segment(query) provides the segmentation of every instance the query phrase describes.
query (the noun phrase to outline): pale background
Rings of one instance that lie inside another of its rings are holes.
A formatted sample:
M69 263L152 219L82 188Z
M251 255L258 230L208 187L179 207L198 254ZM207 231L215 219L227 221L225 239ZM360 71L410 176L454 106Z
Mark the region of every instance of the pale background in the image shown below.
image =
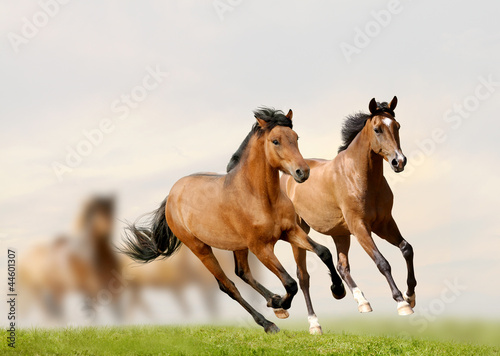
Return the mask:
M371 98L386 102L398 95L397 119L401 124L401 145L409 160L408 171L398 176L385 165L395 196L394 215L406 239L414 246L417 282L417 318L474 317L499 320L500 225L498 220L499 140L498 106L500 83L480 90L479 99L473 99L483 80L500 81L500 42L499 5L494 1L462 3L454 1L401 1L384 26L375 24L373 12L385 11L392 2L304 1L233 1L226 12L218 14L212 1L123 2L73 1L61 7L37 33L15 50L8 37L20 33L25 17L30 21L42 9L36 1L3 2L0 6L1 121L0 140L0 205L1 261L5 261L7 247L14 247L21 252L38 243L42 243L62 231L69 231L82 199L95 192L115 192L119 199L118 218L131 220L157 207L178 178L197 171L222 171L253 123L252 110L263 104L294 112L294 129L300 134L300 149L305 157L333 158L339 145L341 122L347 114L366 109ZM355 240L351 249L351 272L374 308L373 314L398 318L387 283ZM340 302L330 296L328 276L316 257L311 256L312 294L319 318L360 317L350 294ZM68 146L74 149L85 139L83 131L96 129L103 118L110 118L115 126L81 163L59 181L53 169L53 162L65 163ZM141 84L149 66L170 74L123 120L111 108L112 103ZM406 267L399 251L377 238L376 242L391 264L399 288L405 289ZM221 292L224 318L246 320L246 312ZM162 322L180 322L176 307L162 294L155 302L166 316ZM358 31L371 33L368 41L347 59L341 46L354 45ZM295 277L295 268L289 246L279 243L276 251L290 273ZM455 282L466 287L453 302L443 303L442 292ZM304 321L306 312L300 291L291 310L292 317ZM444 120L457 105L466 102L461 124ZM276 292L284 290L276 278L265 275L263 283ZM447 138L429 144L434 129L441 129ZM330 240L313 232L313 238L334 248ZM252 297L260 311L266 312L262 301Z

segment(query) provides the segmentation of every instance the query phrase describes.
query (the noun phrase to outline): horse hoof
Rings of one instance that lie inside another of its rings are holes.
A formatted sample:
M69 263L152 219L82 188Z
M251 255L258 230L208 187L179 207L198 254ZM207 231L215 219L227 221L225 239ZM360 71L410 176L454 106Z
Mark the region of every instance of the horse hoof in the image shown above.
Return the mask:
M279 332L280 330L274 323L270 323L269 325L265 327L265 332L269 334L275 334Z
M416 304L416 296L415 292L412 296L408 296L406 292L403 295L405 301L410 304L411 307L414 308Z
M273 310L277 318L281 319L285 319L289 317L289 315L288 311L282 308L277 308Z
M323 334L321 326L313 326L315 327L310 327L309 330L310 334L313 335L321 335Z
M343 284L342 284L339 286L332 285L331 287L331 291L334 298L338 300L342 299L346 296L346 292L345 288Z
M369 302L368 302L360 305L358 305L358 311L361 313L368 313L373 311Z
M400 302L398 302L398 308L397 306L398 313L400 316L404 316L413 314L414 312L412 308L408 302L404 301Z

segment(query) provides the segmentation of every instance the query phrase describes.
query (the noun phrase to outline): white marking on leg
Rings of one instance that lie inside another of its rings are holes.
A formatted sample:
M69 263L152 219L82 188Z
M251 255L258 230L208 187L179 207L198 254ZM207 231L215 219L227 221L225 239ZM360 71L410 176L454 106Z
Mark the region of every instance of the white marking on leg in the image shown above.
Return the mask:
M310 334L317 335L321 335L322 333L322 329L317 317L315 314L308 316L308 320L310 325L309 330Z
M316 315L314 314L309 316L308 315L308 319L310 326L311 327L316 327L320 326L319 321Z
M370 304L360 289L356 287L352 290L354 299L357 301L358 305L358 311L362 313L367 313L372 311L371 305Z
M358 305L360 305L368 303L368 302L364 296L363 292L357 287L355 289L354 287L352 291L354 299L357 301Z
M398 314L403 316L413 314L414 312L409 303L405 301L400 301L402 302L398 302L397 305Z

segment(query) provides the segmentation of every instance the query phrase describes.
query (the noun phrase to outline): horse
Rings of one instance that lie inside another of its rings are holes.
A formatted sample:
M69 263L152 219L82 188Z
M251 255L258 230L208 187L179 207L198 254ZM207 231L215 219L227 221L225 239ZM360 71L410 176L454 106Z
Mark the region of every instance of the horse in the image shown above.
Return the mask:
M342 128L343 145L338 149L338 154L333 160L313 159L306 159L311 171L308 181L298 185L287 174L281 177L282 188L292 201L298 214L299 222L306 233L312 228L319 233L331 236L336 244L338 262L337 267L339 273L350 289L360 312L372 312L372 307L351 277L348 256L351 234L355 236L362 247L372 259L389 284L399 315L408 315L414 312L416 282L414 272L412 246L403 238L391 213L393 202L393 194L383 174L383 160L388 161L395 173L403 171L407 161L401 149L399 134L400 124L396 121L394 110L397 104L397 96L389 103L379 103L373 98L369 104L369 114L361 112L347 117ZM373 240L372 232L400 249L407 265L407 290L403 295L396 285L391 274L391 266L378 249ZM306 270L306 252L299 247L293 246L293 251L298 261L299 279L305 298L310 319L316 320L309 293L309 276Z
M114 220L114 198L105 196L94 196L86 201L77 219L77 236L61 235L47 244L36 246L20 256L19 267L19 277L20 287L27 298L32 298L41 306L47 316L52 319L61 320L64 316L64 298L73 292L81 293L86 300L84 307L88 309L98 297L99 290L108 290L110 281L114 278L113 273L117 273L120 269L118 258L111 243ZM112 294L110 301L115 308L115 312L119 314L116 304L117 295Z
M298 136L293 130L291 109L286 115L282 111L263 107L254 111L256 122L230 161L227 174L199 173L184 177L176 182L157 210L152 213L151 221L147 225L129 224L121 251L138 261L148 262L160 257L169 257L184 243L215 277L221 290L239 303L267 333L276 333L280 329L245 301L234 284L224 273L212 251L212 247L234 252L236 274L266 298L268 307L272 307L278 318L286 318L293 298L299 290L296 281L288 274L274 254L274 246L279 239L289 242L293 246L315 252L330 270L332 283L331 289L335 298L345 297L345 288L334 266L332 256L328 249L310 239L297 222L293 204L280 188L279 171L286 172L298 183L306 181L309 176L309 169L298 149ZM253 278L248 263L248 251L253 253L262 263L280 279L286 291L286 295L282 297L271 292Z

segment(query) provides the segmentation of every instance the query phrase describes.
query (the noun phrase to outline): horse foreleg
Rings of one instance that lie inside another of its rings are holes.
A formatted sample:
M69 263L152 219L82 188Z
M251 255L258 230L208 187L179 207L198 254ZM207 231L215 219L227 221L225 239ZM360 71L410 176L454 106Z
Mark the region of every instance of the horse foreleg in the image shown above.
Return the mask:
M273 250L274 246L271 244L259 244L254 246L250 246L250 249L261 262L272 272L279 278L285 288L287 294L283 297L275 295L270 300L267 305L273 309L278 309L278 313L274 310L277 315L282 313L282 317L287 314L289 314L279 310L280 308L286 310L290 308L292 301L298 290L297 282L288 274L275 255Z
M329 249L322 245L317 243L313 240L298 226L294 230L289 232L283 239L283 240L287 241L294 246L316 253L321 260L326 265L330 272L332 284L330 288L335 299L341 299L345 297L346 293L344 286L340 277L338 274L333 262L333 258Z
M414 271L414 264L413 262L414 254L412 246L403 238L393 218L391 219L388 224L375 233L393 245L399 248L406 262L407 268L407 290L404 294L404 299L409 303L412 308L415 307L416 302L415 289L417 284Z
M272 306L273 302L273 299L280 300L281 296L275 294L270 291L258 282L254 278L250 270L248 259L248 249L243 250L234 251L235 269L235 274L248 284L264 297L268 303L268 306ZM277 317L283 319L289 316L288 312L282 308L273 308L274 311Z
M414 313L409 303L405 301L401 292L398 288L392 276L390 264L388 262L378 249L373 240L370 232L363 223L359 223L349 228L357 238L359 243L375 263L380 272L385 276L391 290L393 298L397 303L398 315L409 315Z
M310 285L309 282L310 278L309 274L307 270L306 257L306 250L300 248L295 246L292 246L294 256L297 266L297 273L299 284L304 296L308 313L309 330L311 334L322 334L322 329L317 317L314 311L311 300L309 290Z
M359 312L363 313L372 311L371 305L365 298L363 293L357 285L353 279L350 273L350 267L349 263L348 254L350 246L350 234L345 236L331 236L334 240L336 247L338 260L337 269L339 273L342 278L346 283L352 293L354 298L358 304L358 308Z

